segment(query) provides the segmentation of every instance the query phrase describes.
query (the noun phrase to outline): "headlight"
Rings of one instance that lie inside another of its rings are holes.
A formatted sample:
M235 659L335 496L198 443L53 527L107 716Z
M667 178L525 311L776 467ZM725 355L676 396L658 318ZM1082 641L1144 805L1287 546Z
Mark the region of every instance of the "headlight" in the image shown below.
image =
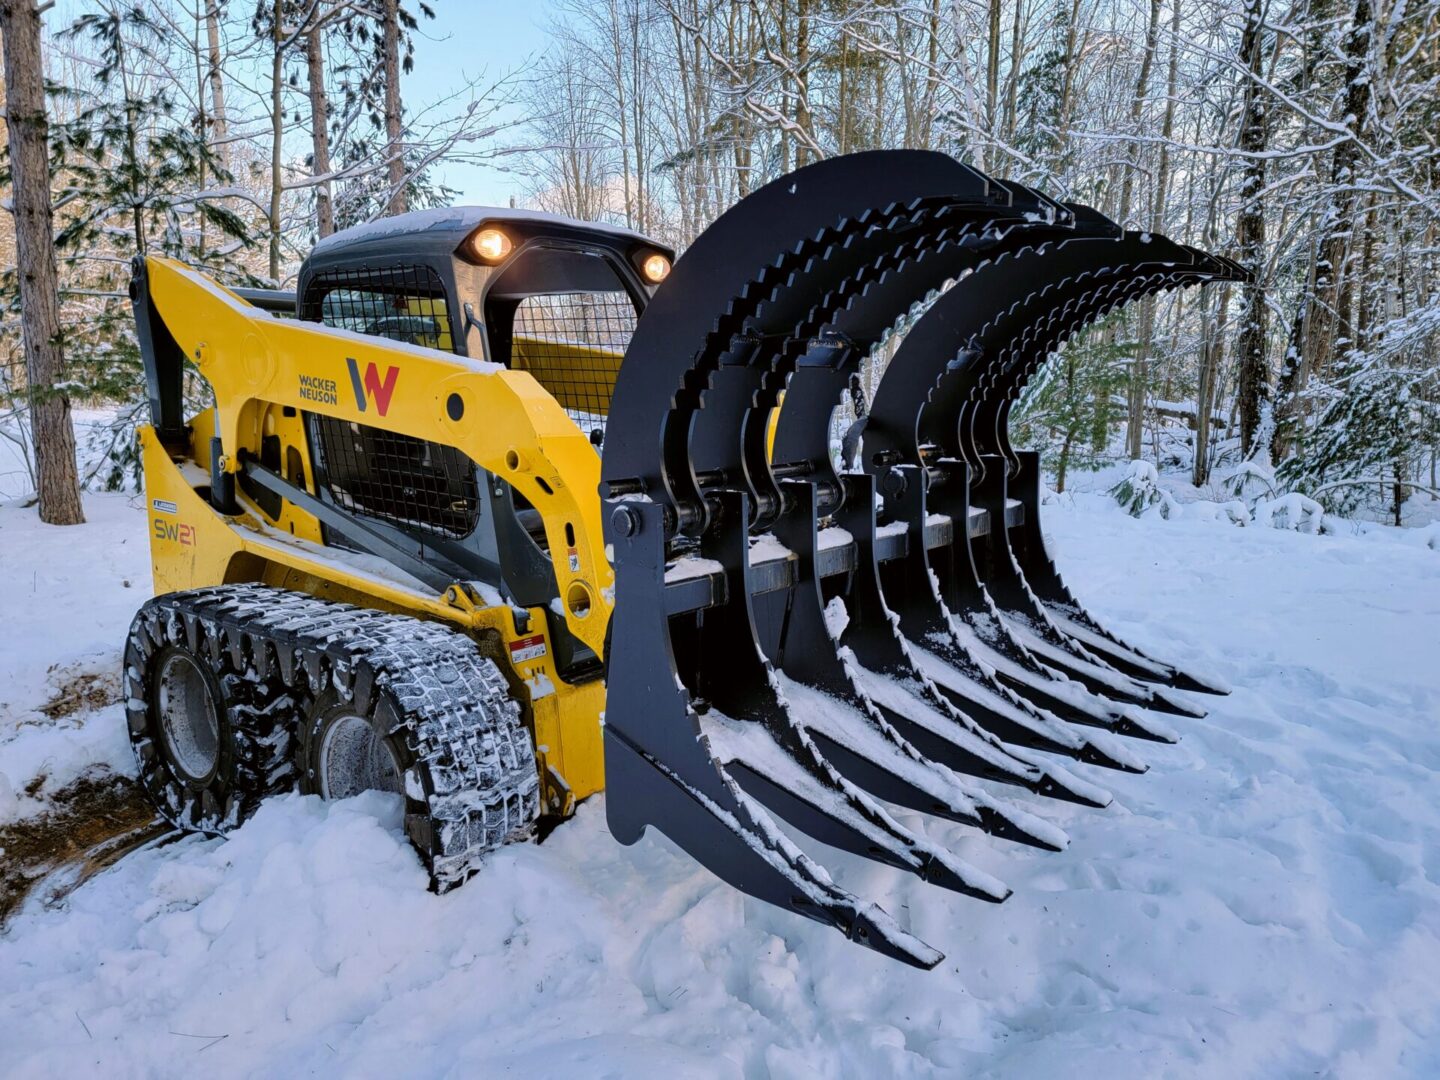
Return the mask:
M658 284L667 278L671 268L671 262L666 256L657 252L647 256L641 264L641 272L646 281L652 284Z
M492 227L482 229L472 235L468 241L471 252L474 256L484 262L495 263L505 258L513 250L513 244L510 238L501 230Z

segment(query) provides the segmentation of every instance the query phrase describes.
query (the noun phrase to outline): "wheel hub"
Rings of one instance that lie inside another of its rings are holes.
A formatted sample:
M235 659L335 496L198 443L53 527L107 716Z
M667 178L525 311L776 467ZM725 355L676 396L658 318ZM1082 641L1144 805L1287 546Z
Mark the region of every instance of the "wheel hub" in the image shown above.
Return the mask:
M319 778L322 797L329 799L346 798L371 789L399 793L404 791L402 773L387 740L383 738L366 718L356 715L343 715L333 720L325 730L320 749Z
M170 761L184 778L194 783L201 783L214 773L219 761L220 730L216 706L204 675L195 659L182 652L172 652L161 664L157 682L157 717Z

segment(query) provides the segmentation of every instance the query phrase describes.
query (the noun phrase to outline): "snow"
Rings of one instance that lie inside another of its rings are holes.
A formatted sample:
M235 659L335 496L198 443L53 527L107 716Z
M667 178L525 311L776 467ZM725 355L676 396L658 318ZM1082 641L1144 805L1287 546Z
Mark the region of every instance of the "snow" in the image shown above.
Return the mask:
M765 533L750 538L749 563L753 566L774 561L779 561L792 557L793 552L785 546L772 533Z
M698 556L691 555L678 558L667 567L664 580L668 583L677 582L724 572L724 566L719 561Z
M1370 526L1317 536L1192 517L1132 519L1105 497L1078 495L1044 510L1065 578L1105 626L1159 658L1214 673L1235 689L1229 698L1202 698L1208 717L1176 720L1180 744L1129 743L1152 767L1143 777L1068 765L1116 794L1108 811L1087 810L991 785L991 793L1062 828L1072 842L1065 853L1039 852L896 809L895 820L1016 890L1002 906L979 903L926 885L911 876L799 840L845 888L875 902L948 958L929 974L887 961L821 926L755 901L720 883L654 831L629 849L609 839L599 796L540 844L506 847L465 887L436 898L402 835L397 802L374 794L331 805L294 795L273 801L226 841L190 839L144 849L91 879L53 910L31 904L0 935L0 1076L314 1075L1021 1076L1033 1075L1430 1077L1440 1072L1440 672L1440 555L1421 533ZM0 503L0 770L18 792L41 765L73 773L96 759L126 768L119 708L106 705L51 726L40 712L64 672L115 665L128 618L148 592L143 512L122 496L87 496L88 525L54 530L14 503Z
M23 788L35 777L46 776L45 792L52 792L94 765L129 773L132 759L119 700L119 651L134 612L151 594L150 559L143 502L132 496L88 496L85 501L87 524L77 529L45 525L34 510L14 501L0 501L0 702L0 824L42 809L41 803L23 796ZM86 676L109 681L114 702L87 718L75 715L52 721L40 711L71 683Z

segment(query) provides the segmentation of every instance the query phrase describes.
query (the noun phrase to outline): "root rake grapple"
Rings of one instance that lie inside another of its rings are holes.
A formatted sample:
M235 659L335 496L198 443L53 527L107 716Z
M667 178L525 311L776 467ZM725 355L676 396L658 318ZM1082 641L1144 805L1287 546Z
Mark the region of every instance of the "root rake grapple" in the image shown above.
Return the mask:
M1061 204L928 151L860 153L811 165L760 189L721 217L682 257L641 318L615 385L602 463L602 516L616 576L608 661L605 739L608 825L627 844L653 825L735 888L834 926L856 942L924 968L942 958L876 907L848 894L785 837L777 818L810 837L983 900L1003 901L1009 889L896 822L881 803L924 811L1021 843L1058 850L1066 841L1059 831L990 797L972 777L1099 807L1109 795L1053 765L1036 750L1111 769L1142 773L1146 766L1116 735L1172 743L1176 735L1146 711L1193 717L1205 714L1173 690L1226 691L1146 654L1107 631L1076 602L1046 552L1039 526L1038 458L1008 442L1008 413L1031 376L1060 342L1121 304L1170 289L1244 277L1237 265L1157 236L1129 232L1086 207ZM908 328L844 449L859 453L837 464L831 443L832 415L870 355L900 328Z

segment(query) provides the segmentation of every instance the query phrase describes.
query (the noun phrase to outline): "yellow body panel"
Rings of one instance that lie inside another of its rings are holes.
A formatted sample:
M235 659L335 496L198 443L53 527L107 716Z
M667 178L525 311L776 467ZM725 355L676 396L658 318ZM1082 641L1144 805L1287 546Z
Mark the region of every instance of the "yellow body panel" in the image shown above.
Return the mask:
M532 375L442 352L309 323L275 319L178 263L154 257L147 261L151 299L168 330L215 390L216 409L193 419L189 451L174 458L149 427L141 430L156 591L165 592L222 583L256 581L370 607L453 623L495 656L532 720L542 782L550 811L567 812L572 802L604 787L601 718L606 694L600 679L574 685L560 680L545 632L545 612L536 607L522 632L510 606L481 606L470 591L458 585L439 595L378 559L324 546L318 521L286 502L274 520L240 493L241 514L221 516L197 489L209 485L209 437L220 435L225 471L235 473L241 449L259 457L263 436L279 438L281 475L313 493L314 482L301 413L307 410L455 447L518 490L541 513L569 631L600 655L613 603L613 571L605 556L598 497L599 457L587 438Z

